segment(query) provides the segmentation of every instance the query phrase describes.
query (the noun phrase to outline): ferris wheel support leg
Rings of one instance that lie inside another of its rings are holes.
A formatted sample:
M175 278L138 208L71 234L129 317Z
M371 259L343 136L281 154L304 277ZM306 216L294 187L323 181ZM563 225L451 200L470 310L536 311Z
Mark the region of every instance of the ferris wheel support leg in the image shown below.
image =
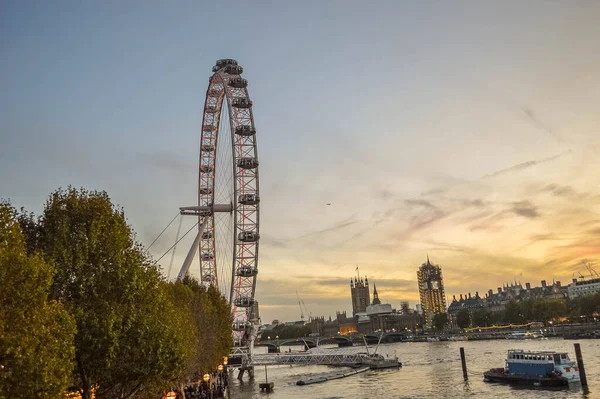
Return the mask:
M193 260L198 249L200 240L205 226L209 218L204 217L197 234L184 262L180 271L177 278L177 281L182 281L189 269L192 261Z

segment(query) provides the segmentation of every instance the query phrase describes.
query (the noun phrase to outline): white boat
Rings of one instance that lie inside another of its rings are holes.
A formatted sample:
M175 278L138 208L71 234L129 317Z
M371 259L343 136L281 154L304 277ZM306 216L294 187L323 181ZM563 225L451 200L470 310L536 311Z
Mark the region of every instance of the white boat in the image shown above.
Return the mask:
M533 332L514 332L506 336L506 339L518 340L533 339L538 339L543 338L545 337L541 334Z
M484 380L490 382L501 382L519 384L530 384L544 386L554 386L567 385L571 382L579 382L580 378L579 369L576 363L570 359L568 353L564 352L509 350L504 368L500 368L492 369L484 373Z

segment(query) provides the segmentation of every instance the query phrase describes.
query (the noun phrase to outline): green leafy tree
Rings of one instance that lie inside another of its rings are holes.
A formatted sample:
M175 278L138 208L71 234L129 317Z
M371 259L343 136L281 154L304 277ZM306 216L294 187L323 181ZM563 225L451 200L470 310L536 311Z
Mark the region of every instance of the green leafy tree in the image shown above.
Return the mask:
M584 317L591 318L595 315L600 314L600 292L595 294L591 294L579 296L571 300L567 301L566 308L567 306L567 313L571 318L575 318Z
M444 329L444 327L448 324L449 318L448 319L448 314L444 312L445 313L436 313L434 316L432 321L435 328L440 331Z
M461 309L457 314L456 318L456 322L459 327L465 329L463 328L467 328L470 325L471 321L471 317L469 311L466 309Z
M38 222L38 228L28 228L30 240L42 253L56 265L56 273L51 291L52 298L62 300L74 316L77 323L75 384L84 398L89 399L95 389L96 397L125 398L138 394L156 382L176 379L186 368L191 345L182 331L176 309L161 288L160 275L135 239L133 231L127 224L123 210L114 206L106 193L69 188L52 193Z
M273 340L277 335L281 339L293 339L307 336L311 334L311 328L310 324L305 325L301 326L280 324L276 326L269 330L264 331L261 336L261 340L268 340L269 335Z
M511 299L505 306L505 321L508 323L513 323L518 324L524 322L525 318L522 311L523 307L521 304Z
M56 398L62 395L70 383L71 373L73 369L75 321L59 302L47 300L54 272L52 267L37 255L27 255L26 244L16 219L16 211L7 203L0 203L0 288L0 358L0 398Z
M475 326L487 326L491 324L492 316L492 315L487 309L483 308L479 308L474 311L472 317L472 321Z
M193 377L214 370L230 352L232 345L232 328L233 320L228 302L215 287L211 286L207 289L199 285L198 281L186 275L183 284L190 288L193 294L189 306L193 319L196 337L196 343L191 360L188 366L188 374Z

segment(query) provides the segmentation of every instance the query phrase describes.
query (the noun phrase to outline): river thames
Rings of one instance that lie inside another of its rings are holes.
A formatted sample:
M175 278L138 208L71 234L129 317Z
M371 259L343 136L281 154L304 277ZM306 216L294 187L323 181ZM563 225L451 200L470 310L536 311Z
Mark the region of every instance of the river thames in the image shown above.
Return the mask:
M254 381L249 381L246 376L242 382L231 378L231 398L267 398L271 399L302 398L482 398L600 398L600 340L573 340L549 339L524 341L502 340L455 342L414 343L399 343L380 345L378 353L391 356L397 355L403 366L400 370L375 370L337 380L306 386L296 386L296 380L337 371L327 366L277 366L268 368L268 380L275 383L274 393L260 393L258 384L265 381L265 368L256 368ZM507 349L545 350L567 351L573 361L575 357L573 346L574 342L580 342L589 386L587 394L579 385L559 390L511 388L505 385L484 383L482 373L487 369L504 366ZM469 378L468 382L463 381L459 350L461 346L465 348ZM281 351L289 349L283 346ZM299 347L292 347L293 352Z

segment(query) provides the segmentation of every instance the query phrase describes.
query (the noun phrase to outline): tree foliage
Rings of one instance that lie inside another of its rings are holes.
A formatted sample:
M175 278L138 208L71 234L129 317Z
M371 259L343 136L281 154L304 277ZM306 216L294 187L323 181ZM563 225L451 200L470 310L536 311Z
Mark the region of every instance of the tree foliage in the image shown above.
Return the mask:
M230 307L227 301L213 285L207 289L199 285L198 281L187 275L183 280L183 284L191 289L192 295L188 306L192 314L196 337L196 344L188 369L190 374L203 373L215 370L222 361L224 356L229 355L232 345L232 326L233 320Z
M91 390L96 387L96 397L125 398L143 390L145 386L156 380L176 379L186 367L189 351L186 337L180 327L175 307L162 289L159 271L151 265L140 245L136 243L133 231L127 224L123 210L114 206L106 193L70 189L54 191L47 202L37 227L28 229L30 239L44 255L56 264L56 273L51 291L52 297L63 301L77 321L75 384L86 399L91 397Z
M551 298L532 298L517 302L512 300L507 303L505 307L505 322L509 323L518 324L535 321L546 322L561 317L566 316L567 312L566 304L564 300Z
M214 370L232 347L232 316L229 304L216 288L204 288L188 276L183 283L166 283L141 246L136 242L134 232L127 224L123 210L113 205L107 193L69 188L53 192L46 203L42 214L38 218L22 209L19 214L7 206L0 215L0 283L11 288L0 292L0 358L2 382L0 398L4 392L21 392L16 397L58 397L68 384L78 389L84 399L91 398L93 390L96 398L135 398L160 397L165 391L201 374ZM17 391L22 388L37 391Z
M569 316L574 317L588 317L590 318L596 315L600 314L600 292L598 293L579 296L567 302L567 311Z
M37 255L28 255L25 240L16 219L16 212L8 203L0 203L0 288L0 357L0 398L57 398L62 394L70 383L73 369L75 322L60 302L47 301L54 271L52 267Z
M491 325L492 317L492 315L490 311L484 308L480 308L473 311L472 316L472 321L473 325L481 327Z
M440 331L444 329L444 327L448 324L449 318L448 319L448 314L444 312L445 313L436 313L434 316L432 321L435 328Z
M471 316L468 310L466 309L462 309L457 313L456 317L456 321L457 325L461 328L468 328L471 322Z
M310 324L300 326L280 324L270 329L263 332L260 338L262 340L268 340L268 336L269 337L274 340L277 335L281 339L291 339L308 336L311 332L311 328Z

